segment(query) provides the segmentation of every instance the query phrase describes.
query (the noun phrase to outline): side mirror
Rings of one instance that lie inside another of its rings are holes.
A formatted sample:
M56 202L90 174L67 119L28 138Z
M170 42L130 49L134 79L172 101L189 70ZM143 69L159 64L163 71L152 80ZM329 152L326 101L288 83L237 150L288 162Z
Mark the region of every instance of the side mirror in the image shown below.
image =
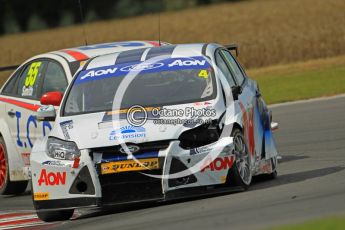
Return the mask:
M233 100L238 100L238 96L242 93L242 89L241 86L233 86L232 88L231 86L233 96Z
M56 111L53 105L42 105L37 111L37 120L40 121L55 121L56 115Z
M63 94L60 92L58 91L54 91L56 92L48 92L43 95L40 100L41 105L47 105L60 106L62 100Z

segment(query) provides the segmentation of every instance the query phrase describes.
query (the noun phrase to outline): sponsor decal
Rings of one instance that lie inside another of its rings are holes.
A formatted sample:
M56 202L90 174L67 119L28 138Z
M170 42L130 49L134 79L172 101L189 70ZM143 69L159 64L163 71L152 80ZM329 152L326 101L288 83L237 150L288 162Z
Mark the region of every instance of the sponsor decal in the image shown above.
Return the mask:
M154 158L150 159L143 159L135 161L136 160L130 160L115 162L105 163L101 164L101 173L104 174L118 173L122 172L137 171L159 169L159 159L157 158Z
M39 74L39 72L42 62L33 62L30 66L27 76L26 76L24 85L22 89L22 96L32 96L33 94L34 89L33 88L36 82L37 77Z
M32 115L25 117L26 113L22 114L22 112L18 111L15 112L16 120L16 138L15 142L19 148L23 148L26 149L22 151L25 151L33 147L33 140L31 140L31 133L35 133L38 129L41 129L44 137L52 130L52 126L51 125L48 121L38 122L36 116ZM1 101L15 105L32 111L37 111L39 108L39 106L26 103L19 101L9 99L1 98L0 97L0 101ZM21 130L22 126L26 127L26 138L23 139L20 134L25 133L25 130Z
M212 105L212 103L207 101L205 102L195 102L194 105L197 106L211 105Z
M46 186L52 186L65 185L66 181L66 172L51 172L47 173L46 169L42 169L38 182L38 186L42 186L42 184Z
M29 86L28 87L24 86L23 87L21 96L32 96L33 94L33 87Z
M207 154L212 151L212 148L208 146L203 146L198 148L192 149L190 151L190 155L203 154Z
M141 63L139 64L128 66L121 68L121 71L125 72L136 71L140 71L154 69L159 68L165 65L163 64L165 63Z
M178 59L172 62L172 63L168 65L169 67L178 66L205 66L206 62L205 58L204 60L198 60L190 59L186 60L182 59Z
M142 62L134 63L130 65L126 64L120 64L112 66L102 67L81 71L79 75L76 80L75 84L85 83L89 81L115 77L122 77L126 75L131 71L140 72L143 74L160 72L167 71L185 70L192 69L200 69L199 77L206 79L208 79L209 74L208 69L211 67L205 58L201 56L185 58L168 58L156 63Z
M84 79L89 77L90 78L104 75L109 74L114 74L116 72L117 68L108 68L108 69L92 70L90 71L79 79L83 80L84 80Z
M43 165L54 166L59 167L63 167L66 165L64 164L60 161L46 161L41 164Z
M135 153L139 151L140 149L140 147L135 145L127 145L128 151L131 153ZM120 152L126 154L126 150L125 149L121 147L120 150Z
M39 108L39 110L43 112L43 111L47 111L50 110L51 106L47 105L44 105Z
M31 140L31 134L37 132L40 128L42 131L44 137L51 131L52 127L50 123L46 121L41 122L37 122L37 118L33 115L27 116L26 117L27 113L23 113L20 111L15 111L16 127L16 138L15 142L17 147L26 149L22 151L28 151L27 148L33 148L33 140ZM27 110L34 111L36 112L40 107L37 105L26 103L19 101L0 97L0 101L14 105L23 108ZM22 138L23 132L26 138ZM26 129L22 130L21 127L26 127Z
M66 165L60 161L46 161L41 164L44 165L45 165L57 167L65 167Z
M38 192L34 193L34 200L39 201L45 200L49 200L49 193L47 192Z
M30 153L21 153L22 158L25 166L30 166Z
M211 162L206 160L205 166L202 167L201 172L210 171L218 171L222 170L229 169L232 167L234 161L234 157L230 156L226 156L224 157L219 157L215 159L215 160Z
M125 127L121 127L119 130L115 130L111 132L109 136L109 140L117 140L121 138L124 139L144 138L146 137L146 129L143 127L127 126L123 126Z
M61 122L60 125L62 131L64 136L67 139L65 140L69 140L70 139L69 130L73 129L73 122L72 120L68 120L68 121Z
M66 151L60 150L54 150L54 157L55 159L64 160L66 159Z

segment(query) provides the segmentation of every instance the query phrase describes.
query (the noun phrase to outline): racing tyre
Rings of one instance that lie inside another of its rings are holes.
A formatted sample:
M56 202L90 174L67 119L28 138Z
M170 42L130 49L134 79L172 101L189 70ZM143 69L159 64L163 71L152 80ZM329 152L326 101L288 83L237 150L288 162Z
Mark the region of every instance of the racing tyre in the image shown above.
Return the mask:
M49 211L37 211L37 214L38 218L45 222L63 221L68 220L73 216L74 210L75 209L70 209L72 210L67 210Z
M27 187L28 183L28 181L17 181L11 182L9 176L9 171L8 156L7 152L6 145L3 138L0 135L0 195L18 195L24 193Z
M229 180L229 184L233 186L237 186L241 187L245 190L247 190L252 180L251 164L251 160L245 140L245 139L242 132L238 129L234 129L231 136L233 137L234 143L234 147L235 161L230 171L228 176Z

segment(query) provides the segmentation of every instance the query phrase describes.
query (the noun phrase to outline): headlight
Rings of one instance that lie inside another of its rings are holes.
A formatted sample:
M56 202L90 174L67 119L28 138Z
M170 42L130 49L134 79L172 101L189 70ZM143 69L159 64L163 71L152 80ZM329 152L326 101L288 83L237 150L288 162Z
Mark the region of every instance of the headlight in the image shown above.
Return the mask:
M180 144L181 147L185 149L191 149L210 144L217 141L219 139L221 132L218 126L218 122L217 120L213 120L210 124L205 124L192 129L186 131L181 134L179 138Z
M81 155L80 151L77 146L76 143L68 141L64 141L56 138L48 138L47 145L47 155L52 158L62 160L71 160L71 161L77 158Z

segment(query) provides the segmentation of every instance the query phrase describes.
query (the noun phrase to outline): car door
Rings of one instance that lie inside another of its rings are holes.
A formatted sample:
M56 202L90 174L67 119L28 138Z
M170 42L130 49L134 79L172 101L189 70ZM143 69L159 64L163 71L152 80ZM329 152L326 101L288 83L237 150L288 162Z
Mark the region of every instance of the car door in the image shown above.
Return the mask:
M242 111L243 115L244 133L247 140L248 148L251 155L254 156L260 157L262 153L263 138L263 134L261 125L261 120L258 109L257 98L261 96L257 91L256 86L253 81L247 78L244 71L240 65L230 52L226 50L222 50L223 57L227 64L230 70L235 77L237 85L242 87L242 92L239 96L239 105Z
M47 61L41 59L37 59L27 63L21 68L18 71L14 76L14 81L12 86L8 88L8 92L6 92L7 86L6 86L2 94L6 95L6 102L5 109L6 117L5 119L9 127L12 139L16 146L18 153L22 154L24 161L30 152L37 137L37 133L38 123L35 114L39 107L40 89L40 85L43 74L47 66ZM27 164L28 162L23 162Z

